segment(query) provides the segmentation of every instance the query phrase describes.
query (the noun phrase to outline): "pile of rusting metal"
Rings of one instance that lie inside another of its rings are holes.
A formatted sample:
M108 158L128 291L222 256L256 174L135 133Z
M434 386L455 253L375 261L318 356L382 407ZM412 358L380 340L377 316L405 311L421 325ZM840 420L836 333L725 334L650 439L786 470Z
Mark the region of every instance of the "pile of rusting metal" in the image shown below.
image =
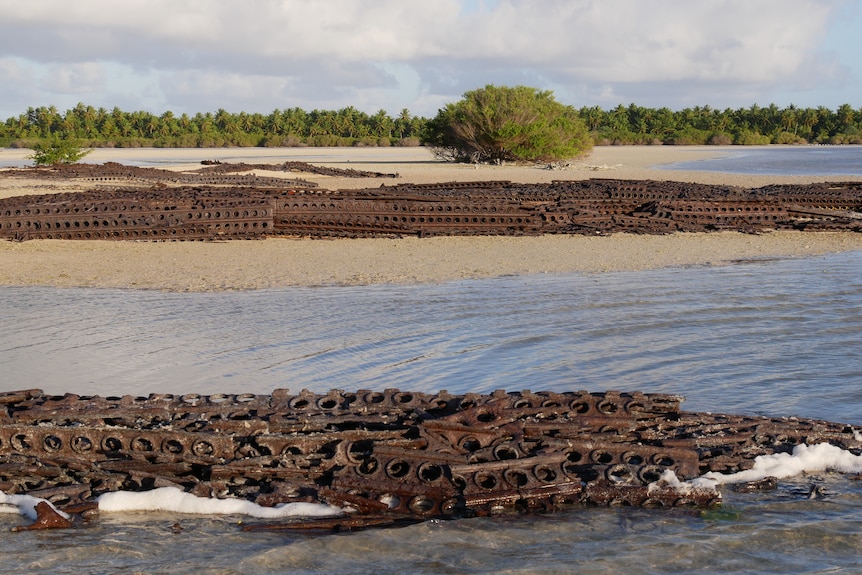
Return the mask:
M318 185L312 182L260 175L254 172L292 172L354 178L397 178L398 174L385 173L317 166L305 162L289 161L279 164L259 164L235 163L207 160L200 163L203 167L188 171L168 170L156 168L125 165L115 162L96 164L83 163L50 165L0 171L0 176L46 180L75 180L99 184L106 183L124 183L136 188L156 183L160 184L236 186L282 187L286 185L297 185L301 187L312 188Z
M509 182L455 182L425 185L409 184L352 190L325 190L303 181L228 173L238 167L221 164L206 167L218 171L190 174L106 164L98 168L81 164L57 170L58 177L73 177L112 184L92 191L15 197L0 200L0 238L22 241L29 239L203 240L258 238L273 236L346 237L468 235L607 234L622 232L655 234L725 230L756 232L780 229L862 231L862 182L774 186L752 189L675 182L596 179L581 181L556 181L549 184L517 184ZM138 180L149 185L128 186Z
M694 479L707 472L732 473L752 467L755 456L792 451L794 445L828 443L860 453L862 437L847 425L814 420L680 412L680 396L638 393L530 392L452 395L444 391L429 394L391 389L384 391L331 392L323 394L277 390L270 395L151 395L147 397L49 396L38 390L0 393L0 492L42 497L69 511L83 510L101 494L120 490L144 491L169 485L199 496L248 499L264 506L297 501L325 503L355 510L351 515L327 520L293 520L265 528L347 528L439 518L453 518L511 512L543 512L574 505L709 506L720 500L719 491L694 489L682 492L661 480L668 469L680 480Z
M364 170L337 168L313 165L303 161L287 161L277 165L267 164L229 163L217 161L206 161L202 162L206 167L199 169L197 173L207 174L220 173L231 173L256 170L269 171L274 170L278 171L295 172L349 178L398 178L399 174L393 173L372 172Z

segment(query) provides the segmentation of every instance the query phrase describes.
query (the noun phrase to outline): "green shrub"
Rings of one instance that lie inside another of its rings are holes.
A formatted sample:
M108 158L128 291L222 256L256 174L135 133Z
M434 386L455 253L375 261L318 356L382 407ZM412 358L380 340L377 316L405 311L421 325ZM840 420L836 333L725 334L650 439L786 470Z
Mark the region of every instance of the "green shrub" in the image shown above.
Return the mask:
M707 131L698 129L690 126L688 126L673 132L666 137L663 142L667 145L705 145L708 143L711 133Z
M797 135L787 131L782 131L777 134L774 139L772 143L779 144L787 145L796 144L807 144L807 140Z
M709 138L707 142L710 145L725 146L732 145L733 141L731 135L724 132L714 132Z
M396 144L396 146L401 147L417 147L421 145L421 142L419 138L411 136L399 139Z
M429 145L437 157L449 160L479 162L504 162L555 161L575 158L591 150L592 142L586 127L575 108L556 102L551 92L523 86L511 87L498 87L489 85L484 88L464 93L463 99L439 110L437 116L427 122L422 138L423 144Z
M54 137L53 138L35 143L32 147L34 154L29 158L33 159L36 165L45 165L72 164L76 163L91 151L82 149L76 140Z
M770 144L770 140L769 136L763 135L758 132L746 130L743 130L736 135L735 144L740 145L766 145Z
M378 143L378 138L373 136L365 136L354 140L352 144L353 147L376 147Z
M312 147L345 147L349 146L353 143L350 139L330 134L319 134L307 138L307 143Z

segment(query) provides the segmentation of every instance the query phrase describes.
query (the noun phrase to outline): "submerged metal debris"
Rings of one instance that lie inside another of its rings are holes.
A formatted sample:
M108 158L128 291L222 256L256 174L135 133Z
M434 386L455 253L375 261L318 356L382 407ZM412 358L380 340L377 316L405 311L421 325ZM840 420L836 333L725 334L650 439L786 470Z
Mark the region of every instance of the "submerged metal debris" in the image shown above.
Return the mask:
M445 392L430 394L391 389L384 391L333 391L323 394L277 390L270 395L185 395L153 394L147 397L51 396L36 390L0 393L0 492L39 496L70 512L90 508L98 495L119 490L144 491L169 485L199 496L246 499L268 507L287 502L319 502L356 510L343 518L294 521L252 528L346 529L438 518L481 516L507 512L544 512L572 505L709 506L719 502L719 491L694 489L681 492L660 480L668 469L680 480L694 479L707 472L732 473L752 467L755 456L792 451L794 445L828 443L859 453L862 439L850 426L817 420L681 412L679 396L641 393L531 392L453 395Z
M205 173L182 173L106 164L102 166L66 167L55 176L111 184L94 191L16 197L0 200L0 238L17 239L202 240L256 238L271 236L351 237L463 235L607 234L621 232L660 234L681 231L730 230L752 232L780 229L862 231L862 182L773 186L751 189L677 182L598 179L582 181L556 181L549 184L518 184L502 181L407 184L352 190L323 190L307 182L229 173L234 168L220 163Z

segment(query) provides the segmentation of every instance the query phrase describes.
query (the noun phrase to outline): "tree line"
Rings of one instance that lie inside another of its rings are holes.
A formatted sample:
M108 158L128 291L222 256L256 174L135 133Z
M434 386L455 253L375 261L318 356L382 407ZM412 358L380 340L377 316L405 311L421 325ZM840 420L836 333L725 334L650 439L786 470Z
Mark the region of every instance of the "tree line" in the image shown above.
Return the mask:
M157 115L144 111L127 112L115 107L110 111L81 103L62 113L54 106L30 108L25 112L0 124L0 147L31 147L34 142L59 138L76 140L84 147L259 147L388 145L418 145L425 119L413 116L406 108L394 119L384 109L370 115L353 107L347 107L336 111L322 110L306 111L300 108L277 109L268 114L252 113L230 113L223 109L212 112L176 115L170 111Z
M755 105L745 108L719 110L706 106L673 111L665 107L657 109L632 105L626 106L620 105L610 110L604 110L598 107L584 107L579 110L580 117L585 122L597 145L620 144L731 145L800 144L862 144L862 108L856 110L847 103L834 110L822 106L815 108L799 108L793 105L783 108L771 104L765 108Z
M31 147L42 141L59 138L76 140L85 147L248 147L421 145L424 141L429 119L412 115L406 108L394 117L382 110L370 115L353 107L331 110L277 109L268 114L225 111L175 115L170 110L158 115L143 111L126 112L116 107L109 111L80 103L63 113L53 106L30 108L25 112L0 123L0 147ZM808 108L768 106L718 110L707 106L676 110L643 107L632 104L605 110L598 106L581 108L576 112L596 145L659 144L671 145L823 144L862 144L862 111L845 104L834 110L824 107Z

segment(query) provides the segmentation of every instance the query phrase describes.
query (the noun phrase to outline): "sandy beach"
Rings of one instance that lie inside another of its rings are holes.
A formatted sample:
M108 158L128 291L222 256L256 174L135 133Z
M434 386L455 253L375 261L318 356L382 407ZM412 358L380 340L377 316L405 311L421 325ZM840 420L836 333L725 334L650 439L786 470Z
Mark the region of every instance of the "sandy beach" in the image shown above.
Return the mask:
M383 283L410 284L523 274L576 272L591 273L698 265L726 265L737 261L764 258L804 257L833 252L862 249L862 234L822 232L775 232L758 235L723 232L656 236L616 234L610 236L462 237L321 240L276 238L261 241L144 243L138 242L36 240L19 243L0 241L0 285L76 286L197 291ZM790 176L748 176L660 169L665 164L711 158L731 152L729 147L598 147L589 156L572 162L563 170L531 166L468 166L439 162L424 148L277 149L145 150L94 150L86 159L90 162L135 162L171 169L188 169L204 159L238 162L278 164L287 160L304 161L315 165L398 174L399 178L347 178L265 171L255 173L302 178L328 189L377 187L382 184L493 180L540 182L594 178L670 180L753 187L776 183L821 182L830 178ZM84 189L92 183L45 181L0 177L0 197ZM28 150L0 150L0 165L26 165Z

